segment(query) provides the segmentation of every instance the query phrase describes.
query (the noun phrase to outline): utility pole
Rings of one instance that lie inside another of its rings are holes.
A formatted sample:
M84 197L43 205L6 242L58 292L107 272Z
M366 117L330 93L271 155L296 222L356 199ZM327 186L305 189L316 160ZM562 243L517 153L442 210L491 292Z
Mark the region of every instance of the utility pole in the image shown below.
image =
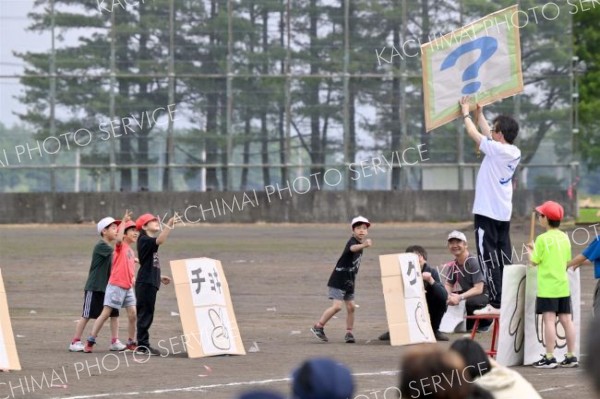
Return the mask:
M115 97L116 75L116 42L115 13L111 12L111 29L110 34L111 38L110 43L110 80L109 103L109 111L110 121L115 120ZM109 191L112 192L118 191L116 189L116 145L115 140L109 140L110 146L109 158L110 170L110 178L109 176L110 186Z
M344 162L349 165L354 160L350 158L351 149L350 151L351 142L349 122L350 113L349 94L349 69L348 71L350 54L349 49L349 0L344 0L344 45L343 68L343 95L344 99L343 106L343 130L344 152ZM345 186L348 191L354 188L354 181L350 178L350 174L346 172L346 179Z
M169 0L169 49L168 72L168 106L174 105L175 99L175 84L174 55L175 51L174 38L174 0ZM170 167L174 160L174 122L169 113L166 143L165 167L163 177L163 191L173 191L173 169Z
M51 49L49 69L50 75L49 87L50 91L50 136L55 137L56 135L55 109L56 99L56 66L55 43L55 0L50 0L51 26ZM52 194L56 192L56 175L55 162L53 161L51 165L50 176L50 186Z

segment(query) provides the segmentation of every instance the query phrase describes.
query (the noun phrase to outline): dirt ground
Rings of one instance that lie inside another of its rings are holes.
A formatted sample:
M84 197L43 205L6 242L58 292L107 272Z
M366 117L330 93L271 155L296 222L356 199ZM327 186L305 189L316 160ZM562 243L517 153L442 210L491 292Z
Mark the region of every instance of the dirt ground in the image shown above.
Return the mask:
M146 398L233 398L242 391L260 387L289 394L289 374L305 357L330 356L348 365L355 374L359 398L392 398L398 381L399 362L406 348L390 346L376 339L387 327L378 260L378 255L402 252L409 244L422 244L429 252L430 265L438 265L451 259L445 245L446 234L454 228L463 229L470 240L473 236L471 223L449 224L375 224L369 232L375 246L365 251L357 283L356 345L344 344L344 313L327 325L329 344L316 341L309 329L329 303L326 297L326 281L351 232L347 225L201 225L177 227L159 252L164 274L170 274L169 260L208 256L221 260L227 277L243 342L246 348L258 347L260 351L241 356L226 356L189 360L181 351L181 329L176 299L172 286L163 287L159 293L151 340L155 344L163 339L169 356L134 359L131 354L115 354L108 351L108 325L101 331L95 354L69 353L67 348L81 311L83 290L93 247L98 238L93 225L0 226L1 268L6 287L13 329L23 371L0 374L0 398L95 398L100 397L123 398L131 396ZM546 398L594 398L592 391L582 369L537 370L530 367L516 367ZM587 327L591 316L591 304L594 281L591 266L582 269L582 326ZM513 244L520 248L528 233L527 222L513 224L512 232ZM126 339L126 320L123 316L121 324L121 338ZM485 345L489 344L490 333L477 338ZM573 252L578 253L584 247L573 245ZM463 334L453 334L452 339L460 338Z

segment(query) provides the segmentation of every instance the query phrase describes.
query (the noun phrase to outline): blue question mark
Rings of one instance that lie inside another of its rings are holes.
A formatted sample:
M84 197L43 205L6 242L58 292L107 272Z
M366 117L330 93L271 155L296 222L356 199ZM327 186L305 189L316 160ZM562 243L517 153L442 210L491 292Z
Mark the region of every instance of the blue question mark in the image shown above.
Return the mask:
M456 62L463 54L479 49L481 53L479 57L474 63L467 67L463 73L462 78L462 82L477 78L480 67L496 52L498 46L497 39L488 36L484 36L462 45L451 52L443 61L440 71L447 69L454 66ZM477 92L481 86L481 82L476 81L466 84L462 89L462 93L468 95Z

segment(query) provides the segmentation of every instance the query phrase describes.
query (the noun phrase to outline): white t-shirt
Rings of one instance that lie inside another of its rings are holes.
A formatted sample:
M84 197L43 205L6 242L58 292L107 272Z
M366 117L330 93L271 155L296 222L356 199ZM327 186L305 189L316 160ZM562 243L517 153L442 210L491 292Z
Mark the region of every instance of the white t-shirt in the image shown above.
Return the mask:
M495 141L490 138L485 138L481 140L479 148L485 155L478 173L476 182L475 197L473 208L473 213L491 218L500 221L510 221L512 210L512 179L521 157L521 152L517 147L511 144L505 144Z

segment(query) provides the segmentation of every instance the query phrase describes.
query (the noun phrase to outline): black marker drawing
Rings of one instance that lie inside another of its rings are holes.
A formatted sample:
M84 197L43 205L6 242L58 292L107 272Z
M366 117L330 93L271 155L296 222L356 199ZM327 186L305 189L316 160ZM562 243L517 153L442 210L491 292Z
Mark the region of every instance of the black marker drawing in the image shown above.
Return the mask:
M419 301L415 309L415 320L418 328L425 340L429 340L430 338L428 333L427 333L429 329L427 328L429 319L428 316L424 310L421 302Z
M561 349L566 347L566 334L563 327L557 319L555 328L556 334L555 349ZM542 315L536 315L536 323L535 323L538 342L544 346L545 346L544 331L544 327L543 322ZM573 320L573 314L571 314L571 319Z
M410 260L408 263L407 273L407 277L409 277L409 281L410 285L415 285L419 276L418 277L418 272L416 268L414 263ZM411 275L413 274L414 271L414 278L411 279Z
M518 284L515 307L511 316L509 326L509 335L513 338L514 352L519 353L523 349L524 341L524 327L523 312L518 310L523 308L525 306L520 303L525 301L525 288L526 276L523 276Z
M191 271L192 276L190 280L192 284L196 284L195 292L198 294L201 292L201 287L203 282L205 282L205 278L201 277L202 270L201 268L197 268L197 269Z
M213 328L211 334L211 340L215 348L222 350L229 350L231 347L230 337L229 332L223 323L223 310L221 307L218 311L212 308L208 310L208 315L211 321Z

